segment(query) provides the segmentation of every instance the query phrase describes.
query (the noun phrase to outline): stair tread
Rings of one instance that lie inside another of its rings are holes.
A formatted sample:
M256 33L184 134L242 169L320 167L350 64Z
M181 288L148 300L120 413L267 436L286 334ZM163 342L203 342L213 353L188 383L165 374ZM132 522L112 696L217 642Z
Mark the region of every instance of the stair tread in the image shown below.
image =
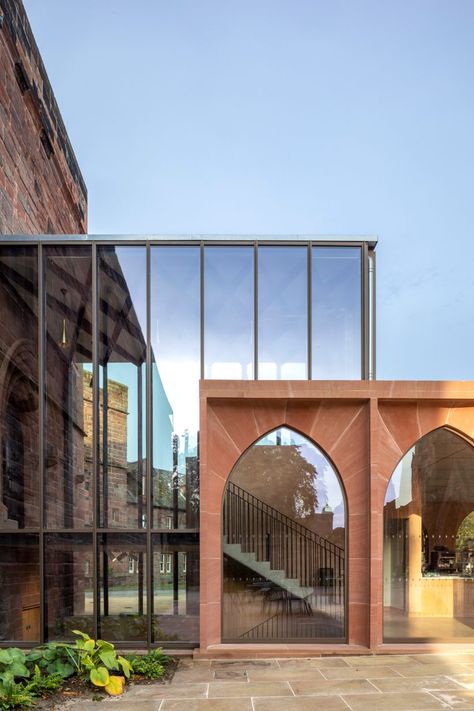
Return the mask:
M242 551L240 544L228 544L224 536L223 545L224 552L261 575L271 582L273 582L297 597L301 598L305 598L313 593L313 588L306 587L302 587L297 578L287 578L285 570L272 569L270 561L261 561L257 560L255 552Z

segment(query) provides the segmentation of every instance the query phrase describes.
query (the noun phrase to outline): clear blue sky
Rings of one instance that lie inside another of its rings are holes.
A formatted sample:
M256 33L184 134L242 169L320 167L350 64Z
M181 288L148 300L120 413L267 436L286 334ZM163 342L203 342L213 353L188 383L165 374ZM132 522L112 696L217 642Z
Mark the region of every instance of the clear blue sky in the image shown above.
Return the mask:
M474 378L474 0L134 0L25 0L25 5L89 191L89 231L115 233L297 233L378 235L378 378Z

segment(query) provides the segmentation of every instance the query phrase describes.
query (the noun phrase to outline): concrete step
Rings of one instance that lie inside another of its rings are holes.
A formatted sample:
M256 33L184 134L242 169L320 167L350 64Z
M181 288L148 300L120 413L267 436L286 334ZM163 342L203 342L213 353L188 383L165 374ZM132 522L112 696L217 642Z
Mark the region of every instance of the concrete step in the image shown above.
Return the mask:
M223 542L223 552L227 555L258 574L262 577L274 583L294 596L303 600L313 593L313 588L299 586L299 579L291 578L287 578L284 570L272 570L269 561L258 561L254 552L243 552L239 544L228 544L225 536Z

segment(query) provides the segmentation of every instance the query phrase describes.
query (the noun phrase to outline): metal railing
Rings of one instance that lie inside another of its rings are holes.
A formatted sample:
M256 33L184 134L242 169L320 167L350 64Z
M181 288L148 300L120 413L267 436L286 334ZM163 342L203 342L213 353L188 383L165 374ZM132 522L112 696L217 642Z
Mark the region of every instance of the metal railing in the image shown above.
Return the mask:
M297 579L301 587L312 588L319 602L326 597L330 597L333 605L344 604L344 582L345 560L344 549L324 538L238 486L230 482L227 486L224 503L223 524L223 534L229 544L240 544L242 552L253 552L257 560L269 562L271 569L284 571L287 578Z

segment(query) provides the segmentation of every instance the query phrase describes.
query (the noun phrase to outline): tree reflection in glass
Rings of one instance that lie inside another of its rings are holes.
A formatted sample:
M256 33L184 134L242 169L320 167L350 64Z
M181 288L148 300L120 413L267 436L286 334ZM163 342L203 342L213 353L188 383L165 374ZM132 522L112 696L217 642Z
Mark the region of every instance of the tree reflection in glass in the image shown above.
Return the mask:
M226 488L224 503L224 568L223 639L253 641L302 638L311 639L343 639L345 634L344 593L345 563L345 509L344 496L337 474L328 459L312 442L293 430L282 427L259 440L246 451L234 468Z

